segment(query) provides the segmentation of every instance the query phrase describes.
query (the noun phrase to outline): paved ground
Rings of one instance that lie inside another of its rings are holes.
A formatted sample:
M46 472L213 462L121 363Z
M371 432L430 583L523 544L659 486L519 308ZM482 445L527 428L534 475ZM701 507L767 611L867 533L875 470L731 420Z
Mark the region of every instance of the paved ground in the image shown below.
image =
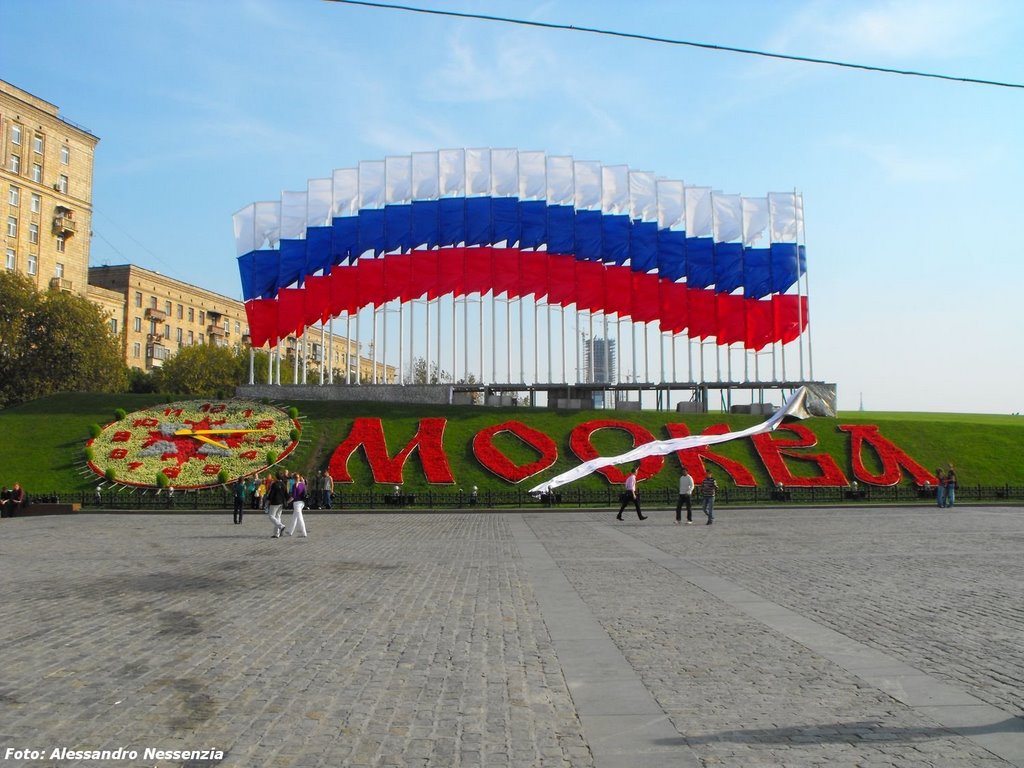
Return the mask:
M657 766L1024 766L1024 508L823 509L721 510L716 525L674 526L670 512L654 511L648 521L616 523L611 513L556 512L307 516L310 538L271 540L266 518L250 515L240 527L229 516L93 515L3 520L0 536L0 768L22 765L296 766L562 766L607 768ZM51 758L54 749L114 750L120 747L139 753L133 760ZM146 748L186 752L169 758L145 754ZM214 749L210 761L186 753ZM24 749L43 752L43 759L25 759Z

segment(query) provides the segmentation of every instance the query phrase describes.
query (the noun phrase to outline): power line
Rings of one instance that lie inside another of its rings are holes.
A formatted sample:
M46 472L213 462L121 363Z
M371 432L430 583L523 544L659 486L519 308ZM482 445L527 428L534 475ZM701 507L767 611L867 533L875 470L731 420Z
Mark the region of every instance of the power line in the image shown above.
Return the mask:
M1007 88L1024 89L1024 84L891 68L819 58L783 54L765 51L690 41L597 28L471 13L422 8L397 4L373 2L366 0L326 0L331 2L389 10L494 22L539 28L588 33L598 35L688 47L804 63L817 64L889 74L935 79L969 84L995 86Z

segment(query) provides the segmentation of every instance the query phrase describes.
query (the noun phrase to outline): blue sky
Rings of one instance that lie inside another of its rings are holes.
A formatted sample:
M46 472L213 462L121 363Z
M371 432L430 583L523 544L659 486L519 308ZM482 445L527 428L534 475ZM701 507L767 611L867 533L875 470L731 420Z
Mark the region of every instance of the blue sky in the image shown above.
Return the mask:
M815 377L839 383L840 407L885 410L1024 412L1024 306L1017 295L1024 280L1024 248L1017 230L1024 168L1024 91L863 72L589 35L354 7L316 0L105 0L99 4L56 0L0 0L8 32L0 52L0 77L59 106L62 115L100 136L95 169L92 264L135 263L240 298L231 221L234 211L363 161L446 147L515 147L616 164L747 196L797 189L804 194ZM425 7L508 16L986 79L1024 82L1024 8L1014 0L683 2L422 0Z

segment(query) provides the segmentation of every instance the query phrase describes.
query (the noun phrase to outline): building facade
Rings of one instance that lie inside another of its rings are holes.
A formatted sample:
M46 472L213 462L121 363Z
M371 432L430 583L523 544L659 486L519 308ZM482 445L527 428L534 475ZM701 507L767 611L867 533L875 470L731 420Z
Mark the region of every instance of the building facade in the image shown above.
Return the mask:
M40 289L53 288L86 295L92 208L93 165L95 149L99 139L88 130L61 117L57 107L0 79L0 182L3 201L2 251L4 269L25 275Z

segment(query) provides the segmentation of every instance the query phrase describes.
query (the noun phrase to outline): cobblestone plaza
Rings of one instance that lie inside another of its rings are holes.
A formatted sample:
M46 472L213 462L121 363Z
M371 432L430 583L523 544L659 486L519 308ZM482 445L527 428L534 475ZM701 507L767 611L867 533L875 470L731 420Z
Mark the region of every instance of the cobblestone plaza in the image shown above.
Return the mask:
M0 767L24 765L296 766L550 766L642 768L646 766L1024 766L1024 507L731 509L719 508L714 525L675 526L673 511L647 510L650 520L615 522L614 513L553 511L307 515L310 538L273 540L266 517L251 512L240 527L224 514L112 514L8 519L0 525L0 647ZM137 758L89 759L88 751L120 748ZM69 759L53 750L80 751Z

